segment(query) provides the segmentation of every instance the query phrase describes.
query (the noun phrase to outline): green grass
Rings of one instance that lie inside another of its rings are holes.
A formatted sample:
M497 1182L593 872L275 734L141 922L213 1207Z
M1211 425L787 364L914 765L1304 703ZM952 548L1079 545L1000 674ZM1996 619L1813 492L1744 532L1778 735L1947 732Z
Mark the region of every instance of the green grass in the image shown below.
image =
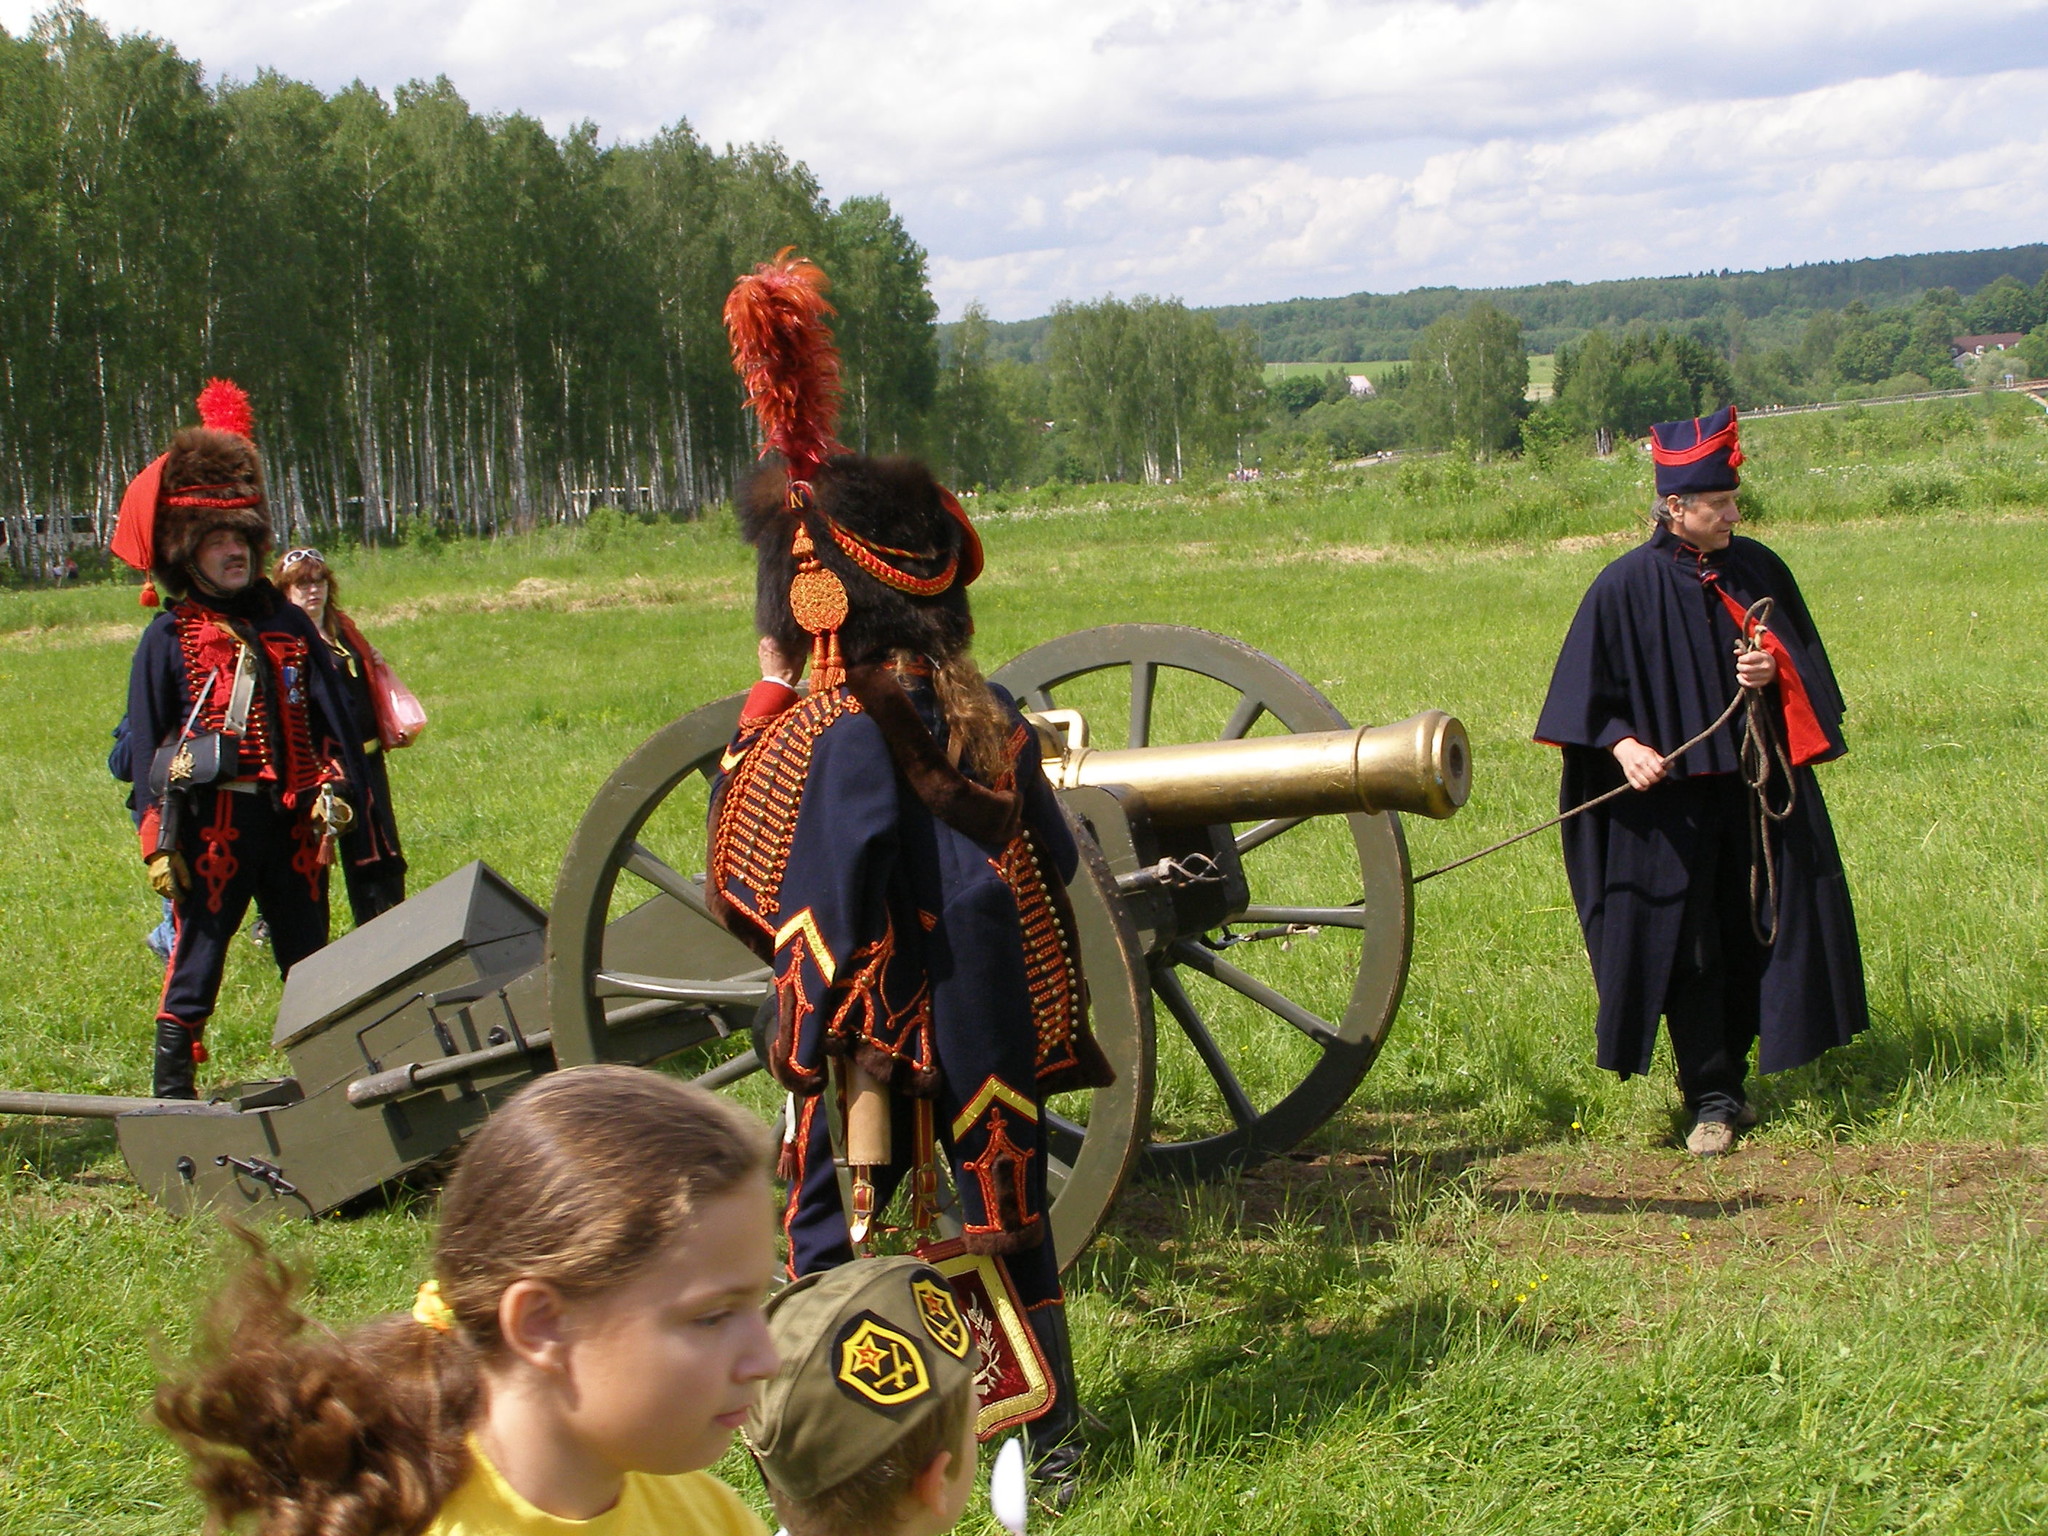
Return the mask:
M2048 1153L2044 1153L2048 721L2048 416L2013 401L1766 420L1747 433L1757 528L1798 570L1849 695L1851 756L1823 773L1857 901L1876 1025L1850 1049L1761 1085L1767 1124L1726 1167L1701 1169L1675 1151L1668 1067L1624 1085L1591 1067L1592 996L1552 839L1541 839L1417 890L1415 960L1389 1046L1350 1104L1293 1159L1204 1190L1134 1189L1073 1283L1098 1473L1067 1528L1091 1532L2007 1531L2037 1527L2048 1482ZM1558 640L1586 581L1637 533L1647 466L1627 455L1548 468L1442 460L1245 487L1069 487L979 501L990 571L975 593L985 666L1068 630L1141 617L1232 633L1296 668L1359 722L1446 707L1472 730L1478 788L1458 819L1406 824L1418 870L1540 819L1555 800L1554 758L1527 740ZM416 885L481 855L543 903L574 822L611 767L658 724L751 678L750 567L724 519L630 530L596 546L570 532L480 546L338 555L357 616L425 700L434 723L392 769ZM198 1523L175 1458L144 1423L154 1337L176 1347L224 1252L213 1230L164 1217L134 1191L103 1129L19 1121L0 1128L0 1532L187 1532ZM100 766L141 615L122 588L0 596L0 1081L18 1088L143 1091L157 970L140 939L154 917L116 791ZM423 1271L427 1206L292 1229L335 1321L403 1304ZM265 954L238 944L212 1039L222 1077L276 1070L266 1046L278 986ZM1247 961L1334 1012L1356 955L1329 932ZM1254 874L1277 890L1347 900L1342 848L1321 827ZM1222 1027L1262 1101L1299 1069L1247 1013ZM1168 1125L1212 1124L1216 1107L1166 1035L1161 1112ZM1161 699L1167 729L1194 735L1217 702L1195 686Z

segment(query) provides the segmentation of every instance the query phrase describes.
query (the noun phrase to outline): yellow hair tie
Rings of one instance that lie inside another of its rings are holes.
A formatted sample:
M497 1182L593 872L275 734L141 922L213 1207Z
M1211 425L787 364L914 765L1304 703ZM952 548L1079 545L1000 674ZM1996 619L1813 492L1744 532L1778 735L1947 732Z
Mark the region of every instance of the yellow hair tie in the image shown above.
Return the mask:
M450 1333L456 1325L456 1316L442 1296L438 1280L430 1279L420 1283L410 1314L416 1322L439 1333Z

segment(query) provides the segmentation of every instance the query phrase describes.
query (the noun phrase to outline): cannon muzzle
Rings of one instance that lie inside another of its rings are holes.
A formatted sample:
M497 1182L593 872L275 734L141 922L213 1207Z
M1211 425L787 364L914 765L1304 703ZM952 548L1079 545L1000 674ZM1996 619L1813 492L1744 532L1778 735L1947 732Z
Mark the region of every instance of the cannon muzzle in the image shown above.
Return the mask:
M1453 816L1469 796L1471 769L1469 743L1462 723L1441 711L1429 710L1394 725L1131 749L1097 749L1071 742L1045 756L1045 769L1056 789L1118 785L1140 791L1152 821L1162 825L1204 825L1289 817L1397 810L1441 819Z

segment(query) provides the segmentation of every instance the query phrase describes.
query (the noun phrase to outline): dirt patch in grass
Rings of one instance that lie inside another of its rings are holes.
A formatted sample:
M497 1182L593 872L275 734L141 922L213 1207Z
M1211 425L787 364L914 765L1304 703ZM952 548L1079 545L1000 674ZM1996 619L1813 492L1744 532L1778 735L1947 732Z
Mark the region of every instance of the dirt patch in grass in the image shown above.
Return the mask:
M120 643L133 644L142 632L134 623L65 624L11 631L0 635L0 650L23 652L39 652Z
M1603 547L1641 542L1645 534L1641 528L1628 528L1605 533L1568 536L1554 540L1554 548L1566 552L1578 552Z
M1663 1261L1678 1253L1715 1262L1762 1253L1826 1261L1918 1241L1949 1250L2003 1238L2017 1227L2029 1235L2048 1232L2048 1151L1960 1144L1789 1148L1756 1141L1723 1159L1702 1162L1681 1152L1598 1147L1513 1152L1475 1171L1478 1203L1504 1217L1492 1239L1506 1254L1570 1246Z
M689 580L635 576L612 582L575 582L536 576L523 578L505 592L441 593L393 603L366 611L363 617L376 624L398 623L437 614L518 611L577 613L621 607L643 608L698 603L727 608L737 606L743 598L739 576Z
M1282 551L1269 555L1256 557L1245 563L1263 567L1306 563L1350 566L1380 564L1392 557L1394 551L1386 546L1336 543Z
M1728 1158L1706 1163L1676 1150L1585 1145L1512 1150L1474 1146L1425 1152L1295 1153L1204 1187L1133 1181L1119 1200L1109 1231L1136 1251L1162 1253L1184 1249L1205 1207L1247 1252L1268 1232L1302 1225L1366 1244L1407 1235L1441 1247L1479 1241L1504 1257L1538 1259L1561 1250L1666 1267L1674 1258L1710 1266L1740 1259L1846 1262L1911 1245L1952 1253L2011 1235L2048 1236L2048 1150L1957 1143L1794 1148L1748 1142Z

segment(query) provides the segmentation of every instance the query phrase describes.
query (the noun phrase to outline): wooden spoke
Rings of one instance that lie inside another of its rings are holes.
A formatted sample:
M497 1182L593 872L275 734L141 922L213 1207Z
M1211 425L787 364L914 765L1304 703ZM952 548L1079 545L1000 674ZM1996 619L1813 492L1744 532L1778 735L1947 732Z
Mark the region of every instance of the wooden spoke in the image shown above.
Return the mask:
M1327 1022L1195 941L1183 939L1172 944L1168 951L1173 960L1197 970L1237 992L1291 1024L1317 1043L1326 1047L1340 1043L1340 1036Z
M1240 1129L1247 1130L1258 1124L1259 1114L1172 968L1160 966L1153 969L1154 991L1180 1026L1214 1081L1232 1118Z
M686 878L636 840L623 867L682 903L700 916L710 918L701 883Z
M1258 824L1235 839L1236 848L1240 856L1296 828L1311 818L1298 816L1271 819Z
M1241 700L1222 730L1219 740L1235 740L1244 738L1262 715L1266 713L1265 701L1256 695L1247 694Z
M1153 703L1158 671L1157 664L1149 661L1136 661L1131 666L1131 694L1127 746L1135 748L1148 746Z
M750 1047L737 1056L691 1079L693 1085L714 1091L739 1081L762 1069L763 1065L755 1051Z
M1235 922L1250 924L1298 924L1310 926L1366 930L1371 923L1361 906L1325 907L1254 905L1247 907Z

